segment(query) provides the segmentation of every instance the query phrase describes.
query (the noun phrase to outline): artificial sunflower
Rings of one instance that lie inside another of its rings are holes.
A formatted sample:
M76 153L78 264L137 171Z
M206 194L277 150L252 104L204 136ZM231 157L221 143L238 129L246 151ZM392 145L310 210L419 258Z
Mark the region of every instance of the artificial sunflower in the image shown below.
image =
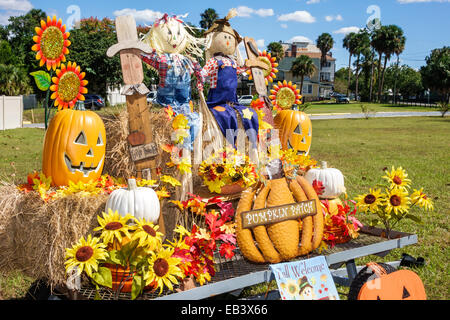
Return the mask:
M271 91L271 95L269 97L275 109L280 110L289 109L296 105L300 105L302 97L300 94L300 89L297 89L297 85L291 83L293 82L288 82L284 79L283 83L278 81L278 85L274 85Z
M61 63L66 61L66 57L64 57L70 53L68 48L72 43L68 40L70 33L66 31L66 26L62 24L62 20L58 19L54 15L52 20L48 15L47 21L41 20L41 27L36 27L35 30L37 35L32 38L36 44L31 49L36 52L36 60L40 60L40 64L41 68L45 63L48 70L52 69L55 70Z
M172 256L174 252L170 247L166 249L162 249L156 253L151 251L150 256L148 259L149 266L148 270L144 276L144 280L146 281L146 285L155 285L156 289L160 288L160 295L166 286L169 290L173 290L173 284L178 284L178 278L182 279L184 275L179 267L180 259L176 258Z
M409 210L410 199L408 196L408 192L402 189L395 188L390 190L386 190L387 195L384 201L386 213L390 215L392 211L396 215L403 213Z
M132 241L137 240L139 241L139 246L145 247L149 250L155 250L161 248L163 234L157 231L160 227L152 223L148 222L144 219L139 220L135 219L136 224L133 228L134 232L131 239Z
M105 249L105 245L101 243L99 238L92 238L91 235L88 235L87 239L82 238L70 249L66 249L66 258L65 267L67 272L71 272L74 268L78 268L78 276L84 271L91 278L93 271L98 271L98 266L100 261L105 259L107 255L107 251Z
M417 205L422 208L425 208L425 210L431 211L434 209L432 200L427 195L423 193L423 188L419 190L414 189L414 191L411 195L411 201L413 205Z
M396 169L395 170L393 166L390 172L386 170L386 176L382 177L387 180L391 184L391 188L408 188L411 182L411 180L407 178L408 175L405 170L401 167L400 167Z
M53 85L49 88L53 92L51 99L55 100L55 106L60 110L62 109L73 108L78 100L83 101L85 100L84 94L88 93L86 86L89 82L83 78L85 78L85 73L81 72L81 68L74 61L73 63L69 61L67 65L61 63L61 69L56 70L56 77L52 78Z
M382 204L386 195L382 194L381 189L373 189L371 188L367 194L360 195L354 199L357 201L357 207L365 213L369 211L372 212L376 212L378 209Z
M270 83L268 82L273 82L276 77L276 73L278 73L278 69L275 69L278 67L278 63L276 62L276 58L271 56L271 54L264 50L263 52L259 52L259 57L256 59L268 65L268 69L263 70L265 81L266 86ZM245 72L249 75L249 80L253 80L251 69Z
M100 226L94 229L94 231L100 231L102 232L100 237L106 245L113 244L117 241L120 245L124 239L130 239L131 237L129 232L130 228L126 223L133 218L129 213L123 218L117 211L113 212L110 208L108 214L103 211L103 218L98 215L98 222Z

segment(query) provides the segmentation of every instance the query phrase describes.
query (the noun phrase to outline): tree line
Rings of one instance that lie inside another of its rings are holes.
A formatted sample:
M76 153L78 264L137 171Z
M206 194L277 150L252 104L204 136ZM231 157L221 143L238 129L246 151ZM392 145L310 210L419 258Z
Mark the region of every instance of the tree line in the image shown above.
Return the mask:
M399 58L405 47L406 41L402 28L389 24L371 32L364 28L356 33L349 33L343 40L343 47L349 51L349 65L347 70L339 70L336 74L335 91L353 92L367 101L380 100L386 87L393 88L394 94L400 93L407 95L429 89L449 98L450 88L450 46L433 50L426 60L426 65L421 68L420 73L405 65L399 66ZM0 27L0 95L15 95L35 93L42 99L42 94L36 87L29 74L40 68L31 49L36 28L47 16L45 12L39 9L33 9L21 16L10 16L8 25ZM107 49L117 42L114 21L108 18L100 19L91 17L81 20L76 29L71 30L68 61L76 61L87 74L90 92L106 97L107 87L117 87L123 84L119 57L110 58L106 56ZM301 87L305 76L309 76L316 72L316 68L311 58L303 55L293 61L292 71L294 76L302 78ZM330 33L322 33L315 42L321 53L320 67L324 65L327 55L336 44ZM210 28L219 16L215 9L208 8L201 15L200 28L194 30L196 36L201 37L204 31ZM272 42L267 46L268 51L279 60L284 59L284 50L280 42ZM156 84L159 80L156 71L146 68L144 80L146 84ZM138 33L143 34L149 31L148 27L138 26ZM391 66L386 65L393 57L397 57L397 63ZM344 89L343 82L345 72L347 82ZM187 23L195 28L195 23Z

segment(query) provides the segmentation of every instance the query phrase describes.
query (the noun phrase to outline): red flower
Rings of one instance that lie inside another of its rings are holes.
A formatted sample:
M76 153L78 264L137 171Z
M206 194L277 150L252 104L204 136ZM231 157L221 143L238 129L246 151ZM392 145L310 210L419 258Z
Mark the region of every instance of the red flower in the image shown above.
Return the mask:
M312 184L312 185L318 196L322 195L324 193L325 189L322 182L317 180L314 180Z
M219 254L227 259L231 259L234 255L235 254L233 250L237 249L236 248L234 245L227 243L223 243L220 247Z

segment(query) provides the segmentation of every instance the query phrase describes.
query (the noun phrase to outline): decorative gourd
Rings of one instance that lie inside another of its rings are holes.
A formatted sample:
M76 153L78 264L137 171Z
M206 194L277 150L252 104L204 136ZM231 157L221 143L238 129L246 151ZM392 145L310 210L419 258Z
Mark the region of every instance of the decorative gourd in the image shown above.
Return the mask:
M136 180L134 179L128 179L128 189L119 189L112 192L106 204L106 213L110 208L113 212L118 211L120 215L125 216L126 214L130 214L138 219L144 218L147 222L157 223L160 216L160 203L157 194L153 189L145 187L137 187Z
M327 162L323 161L321 164L321 168L312 168L306 172L305 177L311 184L316 180L322 183L324 188L324 192L319 196L322 199L334 199L339 197L346 192L344 181L344 177L341 171L337 169L333 168L328 168Z
M426 294L423 283L418 275L412 271L408 270L400 270L387 274L382 267L377 264L373 264L376 266L371 267L378 278L370 280L363 285L358 294L358 300L426 300Z
M275 122L275 128L279 130L279 132L282 150L294 149L298 154L308 155L311 147L312 139L312 124L308 115L304 112L293 110L283 110L278 113L274 120Z
M289 220L265 226L256 226L252 230L243 228L241 213L243 212L278 206L315 199L317 208L321 208L319 199L311 185L305 179L294 180L289 183L285 177L280 179L270 180L258 193L256 189L251 188L244 191L238 206L236 214L236 230L237 242L243 255L249 260L256 263L277 263L291 259L301 255L305 255L316 249L319 245L323 236L323 214L321 209L314 217L307 217L302 220L301 246L299 247L300 242L299 221L295 220Z
M102 173L105 159L106 141L106 134L104 124L101 118L95 112L66 109L56 113L50 123L45 136L43 154L42 170L45 175L52 178L52 184L55 186L67 186L70 180L75 183L82 182L87 182L98 179Z

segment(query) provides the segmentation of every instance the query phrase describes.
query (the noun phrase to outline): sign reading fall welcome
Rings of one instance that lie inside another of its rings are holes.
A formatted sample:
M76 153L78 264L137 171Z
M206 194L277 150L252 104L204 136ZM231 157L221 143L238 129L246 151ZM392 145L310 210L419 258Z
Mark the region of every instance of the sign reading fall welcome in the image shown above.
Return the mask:
M257 226L266 225L280 222L288 220L302 219L309 216L313 216L317 214L316 200L310 200L308 201L302 202L280 206L267 208L256 210L244 212L242 214L242 229L248 229L253 228Z

